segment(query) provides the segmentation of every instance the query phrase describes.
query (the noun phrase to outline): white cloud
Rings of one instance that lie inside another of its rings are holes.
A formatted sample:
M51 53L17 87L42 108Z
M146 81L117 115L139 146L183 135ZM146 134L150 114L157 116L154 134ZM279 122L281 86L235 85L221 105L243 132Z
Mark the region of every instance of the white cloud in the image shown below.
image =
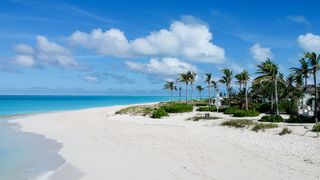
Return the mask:
M259 61L263 61L267 59L267 58L271 58L271 59L273 58L273 54L270 48L263 47L258 43L255 44L249 49L252 57L257 60Z
M127 64L128 68L134 71L140 72L148 74L152 74L170 76L175 75L189 71L197 71L196 67L188 63L178 60L180 59L174 58L166 57L159 60L152 58L150 59L149 63L138 63L130 61L126 61L126 66Z
M299 46L305 50L310 51L314 51L316 52L320 50L320 36L318 35L316 35L311 33L307 33L304 35L300 35L297 39Z
M24 44L19 44L15 46L14 45L14 50L18 53L32 55L34 54L34 50L31 46Z
M309 22L304 16L298 15L290 15L292 16L287 16L287 19L290 21L297 23L304 24L308 25L309 23Z
M19 65L27 67L33 67L39 65L45 64L54 65L63 68L75 68L79 65L78 64L74 59L70 51L64 47L54 42L50 42L46 37L42 36L37 36L36 39L37 40L36 47L32 47L28 45L22 44L20 44L14 47L14 49L17 53L16 57L14 58L13 63Z
M128 40L123 32L118 29L111 29L104 32L100 29L95 29L88 33L77 31L70 36L70 40L73 44L82 46L82 47L95 50L101 54L121 57L140 56L171 56L182 57L188 60L207 63L221 63L225 58L225 54L224 49L212 43L212 35L207 26L194 20L192 22L182 21L176 21L172 23L168 29L162 29L155 31L144 37L140 37L132 40Z
M35 66L36 63L32 56L28 55L16 55L16 56L13 61L13 63L21 66L27 67L31 67Z
M99 81L98 77L90 75L86 75L88 76L83 76L82 79L90 83L94 84L99 82Z

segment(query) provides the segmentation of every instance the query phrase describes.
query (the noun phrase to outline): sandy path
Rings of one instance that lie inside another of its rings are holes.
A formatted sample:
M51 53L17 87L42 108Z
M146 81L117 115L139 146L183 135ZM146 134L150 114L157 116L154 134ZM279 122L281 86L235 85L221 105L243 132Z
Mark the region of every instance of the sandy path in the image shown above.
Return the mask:
M270 133L256 133L251 131L218 126L217 120L196 122L184 120L196 114L194 112L180 115L174 115L166 119L156 120L145 117L124 115L113 115L121 106L90 109L37 115L17 120L22 126L23 131L28 131L42 134L63 144L60 154L74 167L84 173L81 179L91 180L96 179L158 179L164 180L179 179L183 180L202 179L320 179L320 138L303 137L294 135L281 136Z

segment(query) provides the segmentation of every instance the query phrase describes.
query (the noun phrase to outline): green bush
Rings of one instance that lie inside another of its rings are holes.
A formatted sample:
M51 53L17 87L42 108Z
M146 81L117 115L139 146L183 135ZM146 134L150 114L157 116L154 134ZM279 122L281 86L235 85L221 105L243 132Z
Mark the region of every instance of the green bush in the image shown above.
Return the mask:
M258 112L254 110L236 110L233 114L233 116L238 117L252 117L259 116L259 112Z
M264 116L258 121L263 122L282 122L285 120L279 115L267 115L265 116Z
M182 104L176 104L172 103L174 104L170 104L162 106L163 109L168 113L179 113L188 112L192 112L193 108L193 106L192 105L184 104L180 103Z
M254 105L255 110L261 113L265 113L270 112L271 107L270 104L266 103L258 103Z
M259 130L263 130L264 131L266 129L276 128L279 126L277 124L273 124L269 123L270 124L260 123L256 123L254 127L253 126L252 131L254 131L258 132Z
M202 111L211 112L216 112L217 110L218 109L214 106L209 106L205 107L201 107L197 108L196 112L197 111L204 112Z
M319 134L320 130L320 123L318 123L314 125L312 129L313 132L318 132Z
M229 107L231 108L228 108L224 110L224 114L233 114L237 111L240 110L234 107Z
M283 99L285 100L280 100L279 105L279 110L280 112L284 112L288 114L297 114L298 112L298 107L296 103L297 102L287 100Z
M159 108L154 110L154 111L151 117L154 118L160 118L166 116L168 116L168 114L165 110L165 109L161 107Z
M292 131L286 127L285 126L279 134L280 135L290 134Z
M253 121L249 120L228 120L230 121L225 121L220 124L223 126L229 126L238 128L242 128L253 124Z
M288 123L315 123L315 121L313 117L310 117L298 115L290 115L289 119L285 121Z

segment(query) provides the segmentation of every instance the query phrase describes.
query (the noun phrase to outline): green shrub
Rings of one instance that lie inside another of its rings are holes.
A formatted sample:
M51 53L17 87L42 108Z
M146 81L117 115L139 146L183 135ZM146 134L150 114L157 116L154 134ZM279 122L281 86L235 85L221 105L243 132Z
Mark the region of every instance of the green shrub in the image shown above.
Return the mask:
M209 106L205 107L201 107L197 108L196 112L197 111L204 112L202 111L211 112L216 112L217 110L218 109L214 106Z
M259 112L258 112L254 110L237 110L232 114L236 117L254 117L259 115Z
M286 127L285 126L279 134L280 135L290 134L292 131Z
M155 110L154 111L151 117L154 118L160 118L166 116L168 116L168 113L166 112L164 108L161 107Z
M181 104L176 104L172 103L174 104L170 104L162 106L163 109L168 113L179 113L188 112L192 112L193 108L193 106L191 105L185 104L179 103Z
M238 128L242 128L253 124L253 121L249 120L228 120L230 121L225 121L220 124L224 126L229 126Z
M289 119L285 121L288 123L315 123L315 121L313 117L310 117L298 115L290 115Z
M278 122L282 122L285 120L281 117L283 116L277 115L268 115L264 116L258 121L263 122L274 122L274 123Z
M270 104L266 103L258 103L254 105L255 110L261 113L265 113L270 112L271 107Z
M252 131L254 131L259 132L257 131L262 130L264 131L266 129L277 128L278 126L277 124L273 124L269 123L270 124L260 123L255 123L255 125L252 129Z
M295 101L291 101L283 99L284 100L280 100L279 103L279 110L280 112L284 112L288 114L297 114L298 112L298 107Z
M320 130L320 123L318 123L314 125L312 129L313 132L318 132L319 134Z
M228 108L224 110L224 114L233 114L238 110L240 110L234 107L229 107L231 108Z

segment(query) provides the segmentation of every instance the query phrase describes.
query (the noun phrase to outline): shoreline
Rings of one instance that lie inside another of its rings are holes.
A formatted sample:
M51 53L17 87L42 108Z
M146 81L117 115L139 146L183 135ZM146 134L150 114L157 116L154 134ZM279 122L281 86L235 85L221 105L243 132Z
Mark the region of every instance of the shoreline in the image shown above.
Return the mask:
M176 177L184 179L210 179L214 178L233 179L254 179L266 173L271 173L261 179L273 179L290 178L297 179L301 178L314 179L320 178L320 173L316 171L320 166L318 160L320 152L319 138L301 137L294 135L288 135L281 137L268 132L264 133L256 133L248 131L223 127L217 125L220 120L198 122L186 121L187 117L195 116L198 112L175 114L169 117L157 120L142 116L120 115L113 114L118 110L130 106L152 104L156 103L145 103L81 109L38 114L9 121L20 124L22 132L30 132L43 135L47 138L63 144L59 153L71 167L62 173L58 179L102 179L108 177L115 179L177 179ZM282 173L270 175L278 168L282 168ZM304 174L295 172L299 166ZM226 172L231 170L235 171L235 176ZM211 113L216 116L227 117L222 114ZM256 168L264 164L269 170L264 167ZM67 178L68 174L76 175ZM239 166L246 166L245 170ZM273 162L269 162L269 157ZM150 162L155 163L150 166Z

